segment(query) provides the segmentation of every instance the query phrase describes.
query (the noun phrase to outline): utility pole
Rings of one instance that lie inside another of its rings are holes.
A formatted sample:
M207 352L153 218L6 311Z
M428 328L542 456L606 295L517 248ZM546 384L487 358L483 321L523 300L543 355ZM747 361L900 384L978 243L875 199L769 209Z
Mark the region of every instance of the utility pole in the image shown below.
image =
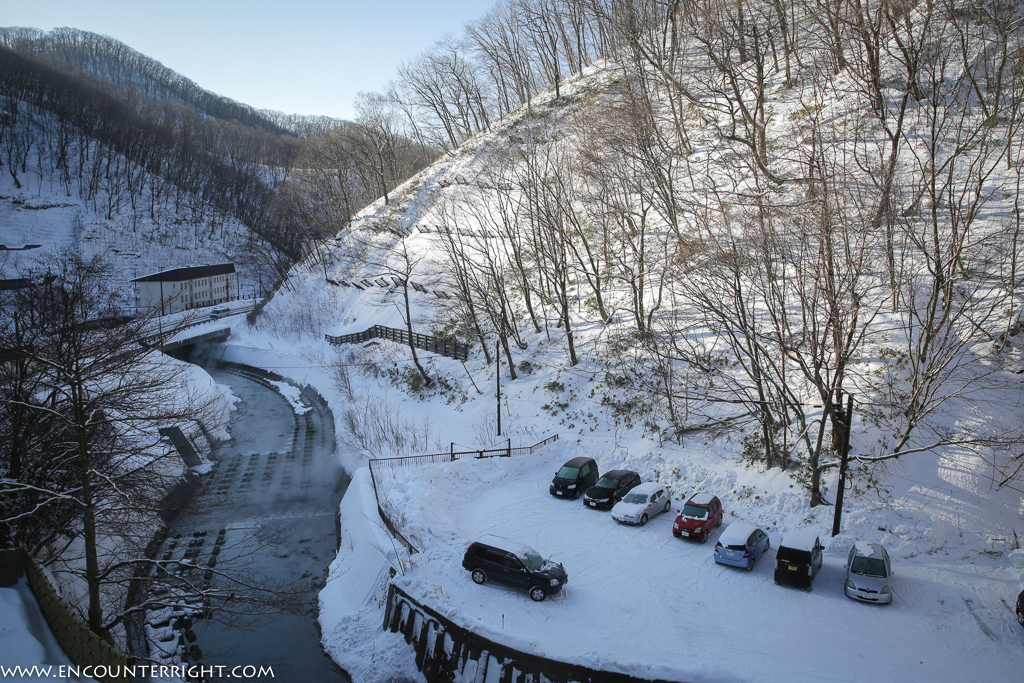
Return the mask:
M500 372L500 339L496 343L496 352L495 354L496 370L497 402L497 436L501 437L501 414L500 407L501 395Z
M848 394L847 408L841 415L841 421L844 426L840 457L840 466L837 497L836 495L832 536L837 536L840 532L844 494L846 486L846 473L848 461L848 453L850 449L850 437L852 429L852 421L853 399L852 395Z
M158 327L161 343L163 343L162 324L162 319L164 315L164 303L163 280L161 273L159 284L160 292L160 303L161 309L160 314L158 318ZM163 267L159 268L162 274Z

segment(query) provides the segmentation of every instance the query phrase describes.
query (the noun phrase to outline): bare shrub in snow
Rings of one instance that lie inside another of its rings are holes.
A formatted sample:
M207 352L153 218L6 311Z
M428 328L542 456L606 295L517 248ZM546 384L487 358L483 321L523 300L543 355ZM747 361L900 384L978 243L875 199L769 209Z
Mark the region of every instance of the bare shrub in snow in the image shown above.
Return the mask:
M347 446L376 454L406 455L424 453L432 449L437 450L441 448L438 441L433 435L433 428L428 418L424 417L419 422L403 418L399 409L392 405L386 397L376 396L368 399L354 401L342 411L342 419L345 429L341 437L342 442Z

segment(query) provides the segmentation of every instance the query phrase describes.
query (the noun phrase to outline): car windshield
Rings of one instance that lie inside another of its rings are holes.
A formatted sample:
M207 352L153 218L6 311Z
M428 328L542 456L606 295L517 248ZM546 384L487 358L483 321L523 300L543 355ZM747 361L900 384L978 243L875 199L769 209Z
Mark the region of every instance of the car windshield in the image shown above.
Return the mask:
M615 479L607 477L603 477L597 482L596 486L600 488L613 489L617 488L619 481Z
M544 559L540 555L533 551L525 551L521 559L529 571L537 571L541 569L545 563Z
M684 507L682 513L683 516L698 519L704 519L708 517L708 509L704 507L688 503Z
M886 576L885 566L884 561L880 558L872 558L861 556L856 556L850 568L851 572L862 575L878 577L882 577Z
M566 479L575 479L578 477L579 469L577 468L566 466L564 466L557 472L556 477Z
M631 493L627 495L623 498L624 502L636 504L642 504L648 502L648 497L646 494L638 493Z

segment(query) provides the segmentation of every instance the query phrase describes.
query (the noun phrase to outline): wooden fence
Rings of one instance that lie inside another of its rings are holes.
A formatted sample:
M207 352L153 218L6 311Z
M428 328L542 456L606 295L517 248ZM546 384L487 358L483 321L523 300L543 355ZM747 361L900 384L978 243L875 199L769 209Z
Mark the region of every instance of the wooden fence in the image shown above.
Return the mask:
M12 583L27 574L28 583L50 628L59 644L72 663L79 667L93 666L92 671L124 672L127 662L125 655L119 653L87 627L59 596L40 566L24 548L0 550L0 581ZM94 677L102 683L125 683L128 679L123 676Z
M376 325L362 332L338 336L330 335L325 335L327 341L333 346L352 343L362 343L375 338L382 338L406 345L410 345L410 336L408 331L380 325ZM411 345L417 348L436 353L462 361L468 360L468 344L463 343L452 340L417 333L413 333L411 337Z

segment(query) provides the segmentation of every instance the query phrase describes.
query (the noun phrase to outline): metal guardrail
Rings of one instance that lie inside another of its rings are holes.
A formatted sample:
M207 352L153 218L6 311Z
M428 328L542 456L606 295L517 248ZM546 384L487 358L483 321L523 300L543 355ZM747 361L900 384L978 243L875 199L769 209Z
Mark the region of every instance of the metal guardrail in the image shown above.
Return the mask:
M532 446L512 448L509 444L506 448L476 450L472 451L451 451L447 453L377 459L370 459L368 463L379 516L390 533L403 544L410 553L415 553L419 550L403 535L380 503L376 480L375 466L394 467L408 465L419 465L433 463L453 462L465 457L481 458L494 457L508 457L532 454L543 447L558 440L559 436L556 434Z
M392 467L421 464L453 462L466 457L478 458L497 457L508 457L532 454L541 448L557 440L560 436L556 434L532 446L511 448L510 445L504 448L458 451L452 450L446 453L442 453L400 457L371 459L371 471L373 465Z
M468 351L469 345L449 339L441 338L412 332L410 343L410 335L408 331L380 325L376 325L362 332L338 336L330 335L325 335L327 342L334 346L352 343L363 343L374 338L382 338L406 345L410 344L414 347L463 361L468 360Z

